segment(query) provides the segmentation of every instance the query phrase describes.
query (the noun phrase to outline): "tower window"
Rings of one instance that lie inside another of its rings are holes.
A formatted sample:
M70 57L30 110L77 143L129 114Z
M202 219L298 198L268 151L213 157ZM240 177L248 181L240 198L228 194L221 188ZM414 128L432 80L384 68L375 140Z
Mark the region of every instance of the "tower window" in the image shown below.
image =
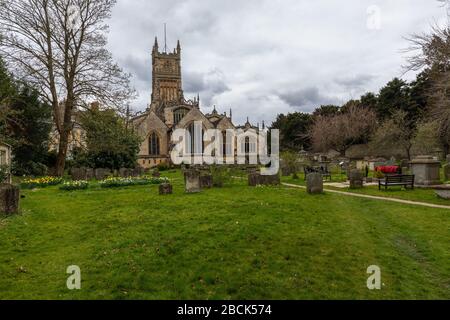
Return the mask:
M179 108L174 111L174 125L177 125L186 115L189 111L188 109L184 108Z
M152 134L149 139L149 155L156 156L156 155L160 155L160 143L158 135L156 133L152 133Z

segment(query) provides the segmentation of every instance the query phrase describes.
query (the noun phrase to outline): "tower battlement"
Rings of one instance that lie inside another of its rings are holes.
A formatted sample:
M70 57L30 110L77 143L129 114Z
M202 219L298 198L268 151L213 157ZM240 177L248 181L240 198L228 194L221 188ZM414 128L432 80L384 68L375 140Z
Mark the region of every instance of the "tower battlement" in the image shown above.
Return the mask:
M181 61L181 46L179 40L177 43L177 47L171 52L165 52L167 51L160 52L157 38L156 37L152 52L152 69L153 73L152 86L152 103L157 102L169 102L180 101L184 100L182 86Z

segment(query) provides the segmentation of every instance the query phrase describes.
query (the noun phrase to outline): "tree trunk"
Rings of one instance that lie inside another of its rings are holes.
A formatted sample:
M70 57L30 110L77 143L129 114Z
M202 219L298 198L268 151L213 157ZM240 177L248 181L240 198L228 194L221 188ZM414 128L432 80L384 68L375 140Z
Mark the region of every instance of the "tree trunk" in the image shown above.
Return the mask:
M62 131L60 134L59 148L58 153L56 167L56 175L60 177L64 175L65 166L70 133L72 129L72 112L74 104L73 96L70 91L65 102L64 111L64 115L63 119L64 122L62 126Z
M68 139L69 135L67 131L64 129L60 135L59 147L56 164L56 175L60 177L62 177L64 174L66 160L68 145Z

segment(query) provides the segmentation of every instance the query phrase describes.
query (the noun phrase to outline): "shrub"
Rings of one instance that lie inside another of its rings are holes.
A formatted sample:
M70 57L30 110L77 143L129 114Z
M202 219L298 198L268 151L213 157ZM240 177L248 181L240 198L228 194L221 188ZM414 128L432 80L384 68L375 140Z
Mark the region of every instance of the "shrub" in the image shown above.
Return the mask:
M227 184L231 181L233 174L234 171L226 166L213 165L210 167L210 171L213 178L213 186L217 187L221 187L225 184Z
M382 179L386 176L380 171L378 170L374 172L374 177L378 179Z
M66 182L58 189L65 191L84 190L88 189L89 185L89 182L87 181L69 181L71 182Z
M146 185L159 184L164 183L169 181L168 178L145 177L137 178L122 178L114 177L112 178L108 178L99 182L101 188L110 188L130 186L141 185Z
M25 189L31 189L40 187L43 188L50 186L60 185L63 181L63 179L59 177L41 177L43 178L27 179L23 180L21 184L21 187Z
M157 165L157 168L160 172L169 170L170 168L170 166L165 162L163 163L161 163Z

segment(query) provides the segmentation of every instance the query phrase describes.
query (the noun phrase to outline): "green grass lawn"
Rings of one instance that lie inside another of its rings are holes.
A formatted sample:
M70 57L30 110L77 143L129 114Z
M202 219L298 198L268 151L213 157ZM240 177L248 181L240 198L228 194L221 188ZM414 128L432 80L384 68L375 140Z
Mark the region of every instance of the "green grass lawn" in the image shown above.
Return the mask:
M450 211L348 197L328 193L311 197L302 190L280 187L249 188L244 180L236 179L233 185L220 189L205 190L200 194L184 195L181 174L172 174L175 194L168 196L158 196L158 186L142 186L114 189L96 188L84 191L62 192L55 188L23 191L22 215L0 219L0 299L379 299L450 299ZM66 267L77 264L81 269L82 290L72 292L66 288ZM383 287L380 291L368 291L366 270L371 265L381 266Z

